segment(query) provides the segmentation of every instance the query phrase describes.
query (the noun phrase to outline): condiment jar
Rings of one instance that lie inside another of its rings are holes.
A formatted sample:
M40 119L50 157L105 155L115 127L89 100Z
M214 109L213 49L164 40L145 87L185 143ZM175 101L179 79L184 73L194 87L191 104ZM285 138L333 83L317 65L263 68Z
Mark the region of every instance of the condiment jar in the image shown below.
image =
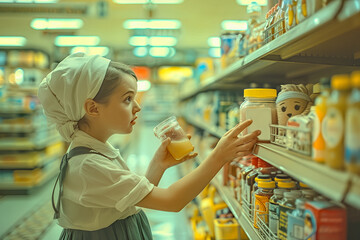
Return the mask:
M277 114L275 101L277 94L276 89L258 88L252 89L244 89L244 96L245 100L240 107L240 123L251 118L254 122L246 129L241 134L245 135L252 132L257 130L261 130L261 134L258 137L260 141L270 141L270 124L277 124Z

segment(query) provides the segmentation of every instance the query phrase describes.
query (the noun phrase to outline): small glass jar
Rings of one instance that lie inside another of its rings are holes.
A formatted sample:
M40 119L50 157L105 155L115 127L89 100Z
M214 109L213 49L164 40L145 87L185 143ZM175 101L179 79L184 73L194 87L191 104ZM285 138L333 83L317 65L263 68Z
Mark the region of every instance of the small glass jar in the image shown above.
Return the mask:
M270 142L270 124L277 124L277 117L276 104L275 102L277 95L276 89L258 88L252 89L244 89L244 96L245 100L240 107L240 123L247 120L252 118L253 122L248 128L244 130L242 134L245 135L252 132L257 130L261 130L261 135L258 137L260 141L266 142Z
M194 147L179 124L175 116L171 116L162 122L157 125L154 129L154 133L156 137L163 141L168 137L171 139L171 143L166 147L170 153L176 160L180 160L194 150Z

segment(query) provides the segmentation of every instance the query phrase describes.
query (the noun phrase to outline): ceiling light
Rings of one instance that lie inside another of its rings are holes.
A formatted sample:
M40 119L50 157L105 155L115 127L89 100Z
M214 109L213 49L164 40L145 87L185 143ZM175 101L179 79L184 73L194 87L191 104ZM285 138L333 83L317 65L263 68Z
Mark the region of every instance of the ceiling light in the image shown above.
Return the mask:
M71 50L71 54L77 52L83 52L89 55L95 55L106 56L109 52L109 48L104 46L89 47L77 46L78 47L73 47Z
M148 53L148 49L145 47L136 47L135 49L134 47L133 53L135 56L140 57L145 57Z
M146 28L153 29L179 29L181 26L181 22L178 20L152 19L154 20L138 19L134 19L130 20L126 20L123 25L125 29L148 29Z
M0 36L0 46L24 46L26 43L26 39L25 37L13 36Z
M40 18L36 18L31 21L31 27L37 30L50 29L80 29L83 25L83 21L80 19L52 19Z
M212 37L208 38L208 42L207 40L209 46L212 47L219 47L221 46L221 42L219 37Z
M150 50L150 56L155 57L166 57L168 56L170 52L170 48L168 47L151 47Z
M138 90L136 91L141 92L148 91L151 87L151 82L147 80L138 80L137 83Z
M101 39L97 36L57 36L55 40L55 45L58 46L76 46L80 45L85 46L94 46L99 44L100 40Z
M221 24L222 29L227 30L233 30L242 31L247 30L247 21L233 20L223 20Z
M149 42L150 45L153 46L175 46L177 43L177 38L173 37L158 36L156 37L150 37Z
M220 58L221 56L221 48L210 48L208 52L209 56L215 58Z
M268 5L268 1L266 0L236 0L236 2L240 5L248 5L252 2L256 2L257 4L262 6L266 6Z
M118 4L146 4L152 2L150 3L157 4L178 4L183 2L183 0L114 0L112 1Z
M130 45L135 46L144 46L148 45L149 39L147 36L133 36L129 38L129 41L128 41Z

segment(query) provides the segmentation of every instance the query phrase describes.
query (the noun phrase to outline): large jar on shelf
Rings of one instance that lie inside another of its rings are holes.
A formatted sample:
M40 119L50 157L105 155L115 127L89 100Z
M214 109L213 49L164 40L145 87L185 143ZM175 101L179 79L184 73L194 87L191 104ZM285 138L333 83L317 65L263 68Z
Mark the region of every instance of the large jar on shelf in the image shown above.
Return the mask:
M254 121L248 128L244 130L242 134L245 135L252 132L257 130L261 130L261 135L258 137L260 141L265 142L270 142L270 124L277 124L277 114L275 100L277 96L276 89L258 88L252 89L244 89L244 96L245 100L240 107L240 122L250 119Z

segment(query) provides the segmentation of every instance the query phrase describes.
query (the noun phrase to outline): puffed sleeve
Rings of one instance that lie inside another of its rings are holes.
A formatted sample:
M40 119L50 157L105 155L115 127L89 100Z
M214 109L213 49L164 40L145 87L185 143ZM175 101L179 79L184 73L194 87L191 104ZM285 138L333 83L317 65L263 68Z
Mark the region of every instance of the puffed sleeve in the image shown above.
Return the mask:
M82 191L79 197L79 203L86 207L113 207L121 212L130 206L134 206L153 190L154 185L148 181L146 177L138 175L128 170L123 169L113 161L103 158L94 158L94 155L86 159L83 162L79 172L80 176L79 176L82 181Z

